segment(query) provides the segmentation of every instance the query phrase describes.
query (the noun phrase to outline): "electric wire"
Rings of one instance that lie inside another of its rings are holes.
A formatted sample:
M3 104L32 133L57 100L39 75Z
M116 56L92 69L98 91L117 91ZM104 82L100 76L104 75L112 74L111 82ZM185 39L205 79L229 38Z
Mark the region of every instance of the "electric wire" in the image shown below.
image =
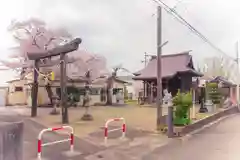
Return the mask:
M165 3L161 0L151 0L155 2L163 8L167 13L173 16L173 18L186 27L194 34L197 36L218 52L222 54L226 57L234 61L235 61L235 59L231 57L226 53L214 44L205 36L192 25L178 13L175 9L170 7Z

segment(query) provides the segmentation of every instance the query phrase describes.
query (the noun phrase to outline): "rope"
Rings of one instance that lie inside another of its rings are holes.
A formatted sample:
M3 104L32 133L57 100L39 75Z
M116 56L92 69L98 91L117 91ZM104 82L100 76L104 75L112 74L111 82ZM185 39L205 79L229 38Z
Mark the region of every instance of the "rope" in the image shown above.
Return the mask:
M50 77L52 73L45 74L41 72L35 67L33 67L33 72L34 70L38 73L37 74L43 77L43 80L46 82L43 84L47 85L51 80L49 79L49 75ZM58 67L61 63L65 63L65 61L64 60L60 60L59 64L57 64ZM28 75L25 75L24 78L27 78Z
M39 75L44 76L42 77L47 77L51 75L51 73L47 74L41 73L39 70L34 67L34 69L38 74Z
M34 67L34 69L38 74L39 75L40 75L46 78L50 76L51 74L52 73L47 74L41 73L39 70ZM65 61L64 60L60 60L59 64L57 64L58 67L61 63L65 63Z

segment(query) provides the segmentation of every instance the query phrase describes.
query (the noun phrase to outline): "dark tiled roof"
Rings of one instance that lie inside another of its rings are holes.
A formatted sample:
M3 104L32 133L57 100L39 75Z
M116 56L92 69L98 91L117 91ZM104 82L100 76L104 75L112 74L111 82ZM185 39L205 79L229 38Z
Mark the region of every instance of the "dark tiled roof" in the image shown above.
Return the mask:
M129 82L127 81L132 81L134 76L132 75L128 75L130 76L118 76L118 78L124 81Z
M219 82L217 83L221 82L226 86L235 86L237 85L233 83L225 78L221 76L218 76L216 77L209 82Z
M192 61L192 57L189 53L189 50L188 52L184 52L176 54L167 55L163 55L162 58L162 77L169 77L173 76L178 73L185 72L189 72L197 76L202 76L202 74L196 71L193 67L194 66L188 66L188 65L193 63ZM152 59L145 68L135 73L135 75L139 75L135 77L133 79L137 80L146 79L152 79L157 77L157 59L158 58L154 57Z
M12 83L17 81L21 81L21 79L19 78L11 80L10 80L5 83Z
M118 77L117 78L116 76L115 81L122 83L129 83L127 81L123 80Z
M96 79L93 83L94 84L102 84L100 85L107 83L107 78L98 78L100 79ZM123 80L118 77L114 78L115 81L122 83L129 83Z

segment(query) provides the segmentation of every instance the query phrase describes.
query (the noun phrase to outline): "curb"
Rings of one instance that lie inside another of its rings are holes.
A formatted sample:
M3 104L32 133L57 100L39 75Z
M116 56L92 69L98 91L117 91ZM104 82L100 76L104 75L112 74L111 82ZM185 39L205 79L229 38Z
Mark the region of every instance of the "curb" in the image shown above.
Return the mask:
M211 124L219 119L222 119L220 118L224 117L234 114L239 113L239 109L235 106L231 106L233 107L230 107L226 109L220 111L216 113L214 113L214 114L202 119L195 122L182 128L180 132L179 131L179 136L184 137L184 136L189 134L195 131L201 129L199 128L203 128L203 127L208 125Z
M210 123L205 125L202 127L187 134L182 137L177 138L183 141L187 140L193 137L193 135L194 135L200 132L213 126L221 122L222 121L224 121L226 119L237 115L239 113L234 113L236 114L227 115L216 120Z

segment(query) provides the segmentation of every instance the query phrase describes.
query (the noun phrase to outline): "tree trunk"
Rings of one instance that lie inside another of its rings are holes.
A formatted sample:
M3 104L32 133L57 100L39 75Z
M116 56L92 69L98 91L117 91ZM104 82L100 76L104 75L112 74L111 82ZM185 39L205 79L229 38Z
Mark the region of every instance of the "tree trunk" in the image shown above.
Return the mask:
M112 105L112 91L113 81L113 77L112 76L108 78L107 83L107 101L106 105Z
M37 70L39 70L39 63L38 65L39 61L37 60L35 60L34 65L35 68L33 74L34 82L33 80L33 85L31 89L32 106L31 109L31 117L36 117L37 115L37 108L38 104L37 100L38 92L38 85L39 87L38 80L38 75Z
M51 86L48 82L46 86L45 84L45 88L47 92L49 100L50 100L50 105L53 106L53 98L52 100L53 96L53 92L51 88Z

